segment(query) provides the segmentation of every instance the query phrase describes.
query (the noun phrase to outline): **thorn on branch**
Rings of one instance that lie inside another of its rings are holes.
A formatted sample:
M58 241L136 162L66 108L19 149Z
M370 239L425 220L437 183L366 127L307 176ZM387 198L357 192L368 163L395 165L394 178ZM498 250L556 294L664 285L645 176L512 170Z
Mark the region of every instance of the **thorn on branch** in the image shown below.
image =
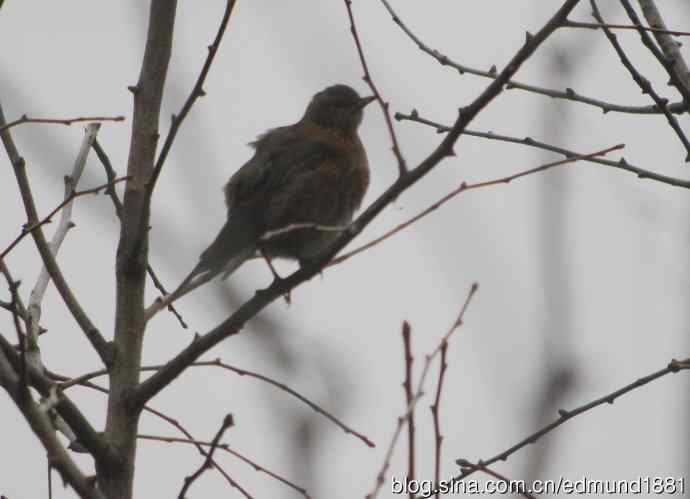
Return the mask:
M136 96L139 92L140 91L140 87L137 85L130 85L132 86L127 86L127 88L132 94Z

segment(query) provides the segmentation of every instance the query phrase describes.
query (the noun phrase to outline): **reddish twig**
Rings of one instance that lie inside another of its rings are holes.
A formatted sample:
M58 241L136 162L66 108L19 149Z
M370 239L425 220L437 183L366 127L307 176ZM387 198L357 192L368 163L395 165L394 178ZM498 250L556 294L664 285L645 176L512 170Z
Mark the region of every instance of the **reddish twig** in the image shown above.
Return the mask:
M443 437L440 431L440 423L439 410L444 378L448 366L446 359L448 344L447 342L442 342L441 347L439 370L439 375L437 385L436 395L433 404L429 407L432 413L435 439L434 479L436 484L440 484L441 468L441 452ZM440 499L440 492L436 492L436 498Z
M364 74L363 79L367 84L373 93L383 112L386 124L392 144L391 148L398 164L399 175L402 176L408 172L406 162L399 146L396 132L389 111L389 103L384 100L373 80L366 61L361 43L357 31L352 9L352 0L344 0L347 10L350 23L350 30L353 37Z
M12 121L0 126L0 132L22 124L30 123L51 124L60 124L68 126L76 122L104 122L108 121L113 122L118 122L126 120L124 116L108 117L103 116L89 117L82 117L63 119L35 118L31 118L24 114L19 119Z
M192 475L185 477L183 485L178 496L178 499L185 499L185 494L189 488L203 473L205 471L211 467L212 457L225 431L229 428L234 425L234 421L232 415L228 414L224 419L221 425L211 443L209 451L202 464Z
M418 214L388 231L381 236L359 247L333 259L328 265L329 267L339 264L357 254L377 245L428 215L455 197L466 191L502 184L506 184L516 179L526 176L544 171L554 167L573 163L581 160L585 160L606 154L615 150L623 149L624 145L619 144L590 154L575 156L552 162L527 170L501 178L472 184L468 184L464 182L458 187Z
M269 470L235 450L234 450L224 443L218 443L216 446L217 449L228 453L254 468L255 471L263 473L297 491L307 499L311 499L311 497L306 489L297 485L289 480ZM190 444L196 446L212 446L214 442L206 442L193 439L186 439L153 435L140 435L136 435L138 439L171 443L177 443Z
M443 344L447 343L450 337L463 323L465 313L473 297L478 289L478 283L473 283L455 321L448 331L442 338L439 344L433 352L426 356L424 366L415 391L411 401L404 414L397 418L396 428L390 442L386 452L383 464L376 476L376 483L372 492L366 495L366 499L374 499L377 495L383 485L387 471L390 466L390 462L398 440L406 421L418 402L424 394L423 390L425 381L429 371L430 366L433 360L441 351Z
M64 198L62 202L55 207L48 215L36 223L23 227L22 232L9 244L7 248L0 253L0 260L6 257L13 248L25 237L33 231L42 226L51 222L52 217L73 200L78 197L90 194L97 194L102 190L122 181L126 180L130 177L122 177L102 185L92 188L79 191L75 191L70 195Z
M308 406L316 412L327 418L347 434L351 434L360 440L370 448L375 447L375 443L361 433L351 428L321 407L285 384L262 374L233 366L223 362L218 358L212 361L202 361L193 363L190 367L218 367L240 375L260 380L281 390L296 398ZM63 381L60 385L60 390L65 390L71 387L82 383L96 377L108 374L107 370L104 369L84 374L75 378ZM163 367L162 365L142 366L140 371L158 371Z

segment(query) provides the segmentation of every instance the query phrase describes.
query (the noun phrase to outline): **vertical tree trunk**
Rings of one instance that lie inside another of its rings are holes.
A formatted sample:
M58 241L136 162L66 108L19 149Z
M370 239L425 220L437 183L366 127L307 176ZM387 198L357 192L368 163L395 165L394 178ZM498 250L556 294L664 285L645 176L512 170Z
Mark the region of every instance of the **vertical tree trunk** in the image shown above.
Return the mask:
M120 239L117 254L116 270L117 288L114 340L114 360L110 374L110 394L108 404L105 437L120 458L118 465L98 470L99 485L110 499L128 499L132 497L136 449L136 438L140 409L131 402L131 393L138 383L143 337L146 322L143 315L146 269L148 258L148 228L150 216L149 204L146 198L146 186L152 172L159 133L159 119L163 90L171 52L176 4L176 0L152 0L149 17L149 25L143 63L137 85L130 88L135 96L131 142L127 173L130 177L126 187Z

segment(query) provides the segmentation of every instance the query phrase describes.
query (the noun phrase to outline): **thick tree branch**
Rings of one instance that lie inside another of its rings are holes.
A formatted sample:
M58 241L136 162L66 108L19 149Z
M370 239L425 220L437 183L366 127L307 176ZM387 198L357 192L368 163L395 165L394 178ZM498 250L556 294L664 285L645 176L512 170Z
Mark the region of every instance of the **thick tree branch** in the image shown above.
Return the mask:
M7 392L23 415L25 419L48 453L48 458L51 465L60 472L63 478L82 498L91 499L105 499L105 496L90 483L87 478L76 465L58 439L50 421L48 414L33 400L27 387L23 386L4 353L0 350L0 384Z
M121 214L121 228L116 260L116 305L114 338L115 356L110 375L110 390L104 436L118 454L120 461L118 466L97 466L99 484L110 498L127 499L132 497L136 450L136 437L141 407L135 408L131 403L130 395L139 382L143 338L146 324L143 313L147 265L148 261L150 208L147 192L147 185L151 178L159 135L159 118L164 86L171 54L177 0L152 0L150 4L147 37L139 80L131 89L134 95L134 106L127 172L128 177Z
M77 436L79 442L98 461L109 464L115 463L115 457L111 450L101 436L91 425L78 408L66 395L56 393L56 385L29 363L27 369L28 384L34 388L46 399L58 395L57 404L53 407L67 423ZM10 363L12 368L17 372L21 364L20 356L6 338L0 335L0 351Z
M405 191L428 173L445 158L453 155L453 147L460 135L471 121L498 95L502 92L505 85L520 67L559 26L580 0L566 0L561 7L536 35L529 34L524 44L492 83L468 106L462 109L453 127L432 153L415 168L399 178L352 223L348 231L340 235L322 255L286 278L274 281L267 289L259 291L233 314L215 328L203 335L168 362L166 366L141 384L135 391L134 398L138 407L142 406L166 386L201 355L223 340L239 332L250 319L254 317L269 304L319 273L338 252L355 237L382 211Z
M227 0L225 10L214 40L208 47L208 54L193 88L190 94L178 114L172 116L172 123L169 131L157 160L150 180L147 185L147 193L149 202L159 176L181 125L196 101L201 97L206 95L203 86L214 59L226 30L228 23L236 2L236 0Z

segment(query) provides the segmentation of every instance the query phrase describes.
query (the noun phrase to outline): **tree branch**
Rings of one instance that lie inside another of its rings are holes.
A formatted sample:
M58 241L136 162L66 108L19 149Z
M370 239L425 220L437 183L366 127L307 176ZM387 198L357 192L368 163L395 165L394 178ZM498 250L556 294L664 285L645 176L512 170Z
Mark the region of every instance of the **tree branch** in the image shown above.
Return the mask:
M533 433L508 449L487 460L480 460L475 464L463 459L458 459L457 463L464 468L460 474L454 477L453 481L462 480L479 469L483 469L498 461L505 461L513 454L527 445L535 443L540 438L569 420L598 406L606 404L613 404L617 398L664 376L684 370L690 370L690 358L681 361L673 360L664 368L641 378L627 385L604 396L569 411L564 409L558 410L559 418L537 431Z
M617 39L616 35L611 32L611 30L604 26L603 31L616 52L622 63L628 71L635 82L640 88L643 94L648 94L666 117L667 121L678 137L686 150L686 156L685 161L690 163L690 143L684 133L675 117L667 108L667 99L660 97L656 92L648 79L643 76L634 66L623 50ZM605 23L598 8L595 0L589 0L593 10L593 15L597 21L603 24ZM642 31L643 37L648 35Z
M599 108L605 113L612 112L631 114L662 114L662 110L656 106L631 106L621 105L581 95L571 88L567 88L563 91L523 83L512 79L507 80L507 89L516 89L553 98L562 99L585 104ZM498 75L495 65L488 70L483 70L460 64L439 51L428 46L406 25L393 9L387 0L380 0L388 11L393 20L414 43L421 50L435 59L442 65L454 68L461 74L467 73L485 78L495 79ZM676 114L682 114L687 110L684 101L667 105L669 111ZM561 22L561 26L568 26L571 22L565 19Z
M89 482L86 477L76 465L58 439L47 414L33 400L27 387L23 386L4 354L0 350L0 384L7 392L23 415L25 419L48 453L48 458L51 465L60 472L63 478L82 498L95 499L105 499L104 495Z
M19 125L29 123L52 124L60 124L69 126L73 123L80 122L104 122L108 121L115 122L125 121L124 116L108 117L103 116L89 117L80 117L64 119L34 118L30 118L25 114L18 119L0 126L0 132Z
M220 324L199 338L168 362L166 366L137 387L133 396L138 407L142 406L166 386L201 355L223 340L239 332L246 322L255 316L270 303L321 272L327 263L347 244L355 237L385 208L430 171L445 158L453 155L453 147L458 138L472 120L498 95L503 91L504 86L520 67L537 49L548 36L554 32L580 0L566 0L553 16L536 35L529 35L524 44L492 83L468 106L462 109L453 127L432 153L415 168L399 178L352 223L348 231L340 235L319 257L284 279L275 281L267 289L259 291L233 314Z
M690 180L667 176L632 165L622 157L618 160L610 160L597 156L586 157L582 154L557 146L536 140L529 136L521 138L507 135L497 134L491 131L485 132L466 130L462 134L492 140L519 144L561 154L567 158L579 156L584 161L608 166L634 174L640 179L646 179L667 184L676 187L690 189ZM451 129L447 126L420 116L415 109L410 114L396 113L395 118L401 121L407 120L435 128L438 133L445 133Z
M31 232L44 264L64 302L78 324L105 365L109 365L111 361L111 352L108 344L84 311L69 287L52 253L41 228L39 227ZM27 218L27 222L30 226L39 223L35 204L26 172L24 159L19 154L8 129L0 133L4 146L12 165L22 198ZM3 111L0 104L0 127L6 123Z

